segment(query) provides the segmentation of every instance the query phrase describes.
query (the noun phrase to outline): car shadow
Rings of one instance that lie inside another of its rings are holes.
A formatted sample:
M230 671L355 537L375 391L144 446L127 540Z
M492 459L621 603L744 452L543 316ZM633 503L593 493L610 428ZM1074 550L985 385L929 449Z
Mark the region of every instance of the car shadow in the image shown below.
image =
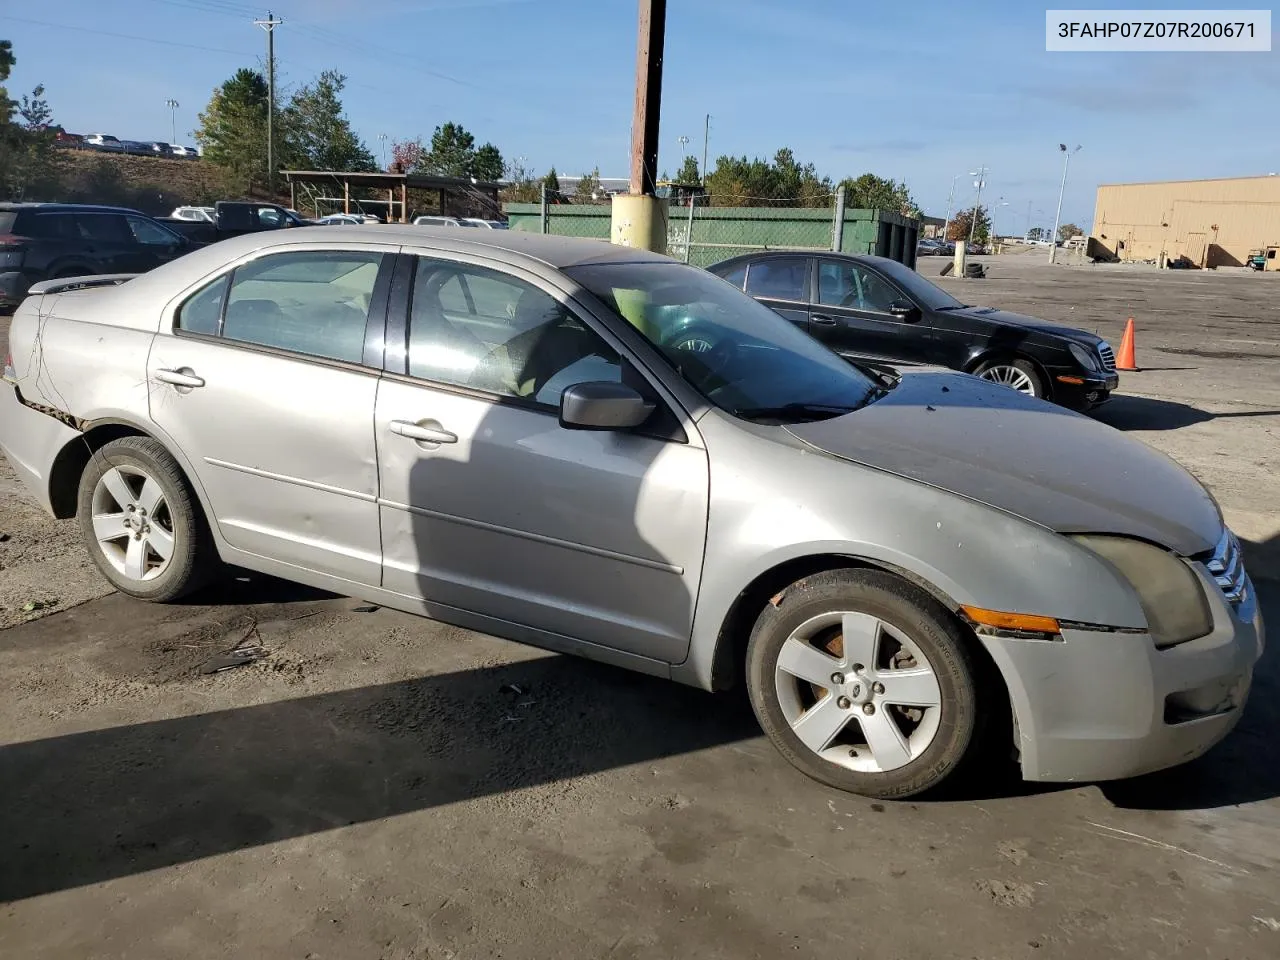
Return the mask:
M640 764L756 737L760 730L741 702L571 657L547 657L224 710L0 746L0 902L18 900L292 838Z
M1225 419L1280 415L1280 410L1248 410L1211 413L1187 404L1149 397L1124 394L1116 394L1108 402L1090 412L1091 416L1099 421L1121 430L1173 430L1218 419Z

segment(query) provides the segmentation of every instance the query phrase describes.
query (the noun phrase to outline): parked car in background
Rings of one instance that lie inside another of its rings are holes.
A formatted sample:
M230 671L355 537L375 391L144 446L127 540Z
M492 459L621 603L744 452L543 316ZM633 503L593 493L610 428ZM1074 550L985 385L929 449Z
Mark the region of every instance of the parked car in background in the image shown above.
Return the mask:
M1237 542L1211 495L1176 463L1114 428L966 375L922 373L891 384L867 375L733 287L702 270L645 251L589 240L506 232L483 234L391 227L312 230L304 246L282 233L227 240L119 285L62 292L57 281L35 288L13 318L0 396L0 448L35 499L55 517L76 518L89 556L115 588L139 600L172 601L207 583L224 563L712 690L744 681L761 728L790 764L829 786L879 797L907 797L944 783L987 747L1016 752L1024 778L1049 781L1115 780L1183 763L1207 751L1239 722L1264 643L1263 618Z
M212 243L243 234L312 225L313 221L302 218L296 211L271 203L247 201L219 201L213 208L211 221L198 220L172 216L162 221L195 243L203 244Z
M1105 340L1091 333L996 309L966 305L910 268L887 258L860 255L762 252L738 256L713 265L707 269L748 293L847 358L895 370L916 365L939 366L968 373L1077 410L1086 410L1107 400L1119 382L1113 350ZM687 336L696 340L699 333L691 327Z
M85 139L80 135L58 130L55 134L55 146L66 147L81 148L85 146Z
M176 219L191 222L214 223L215 208L211 206L179 206L170 215L170 219Z
M468 226L487 229L503 230L508 229L508 224L504 221L479 218L461 218L461 221L464 226Z
M929 238L925 238L918 241L917 246L917 257L922 256L929 256L940 255L943 251L943 246L939 241Z
M177 145L171 146L171 152L173 156L181 158L194 158L198 156L198 151L193 147Z
M411 224L419 226L446 226L459 227L466 226L460 218L445 216L422 215L414 218Z
M378 217L369 214L351 213L335 213L320 218L314 221L316 225L332 226L337 225L360 225L381 223Z
M46 203L0 203L0 308L12 308L22 301L30 285L45 280L105 274L142 273L183 255L191 249L190 242L160 222L131 209L102 206Z
M109 152L125 152L125 144L115 136L98 133L93 133L84 137L84 143L88 146L101 150Z
M153 142L147 142L146 146L148 146L151 152L159 156L167 157L171 157L173 149L172 145L165 142L155 141Z

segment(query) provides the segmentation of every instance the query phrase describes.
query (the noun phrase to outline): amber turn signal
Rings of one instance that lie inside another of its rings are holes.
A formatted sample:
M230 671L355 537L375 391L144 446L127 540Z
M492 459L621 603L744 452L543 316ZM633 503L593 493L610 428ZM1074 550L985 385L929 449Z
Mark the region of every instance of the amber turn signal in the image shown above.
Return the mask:
M960 609L964 615L977 624L1005 630L1016 630L1032 632L1056 634L1060 632L1060 625L1056 619L1044 616L996 611L961 604Z
M1056 377L1059 382L1076 385L1082 385L1084 382L1083 378L1065 375L1060 375Z

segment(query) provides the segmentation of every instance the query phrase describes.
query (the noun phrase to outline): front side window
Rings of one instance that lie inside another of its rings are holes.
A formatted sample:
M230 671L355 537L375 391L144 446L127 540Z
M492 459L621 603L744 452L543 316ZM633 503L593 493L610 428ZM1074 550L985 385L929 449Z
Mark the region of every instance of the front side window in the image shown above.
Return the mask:
M621 359L613 349L553 297L523 280L486 268L420 258L413 287L409 329L408 368L411 376L531 401L545 407L558 407L563 389L574 384L591 381L622 381Z
M849 412L880 396L881 386L777 313L705 271L681 264L661 262L588 264L563 269L565 274L595 296L620 319L632 325L654 345L674 371L711 403L737 417L766 423L823 419Z
M291 252L266 256L237 268L230 283L221 334L228 339L282 349L307 355L357 363L362 360L368 314L382 253L357 251Z
M804 303L807 299L807 284L808 260L801 258L781 258L758 261L750 264L746 281L746 292L752 296Z
M854 263L843 261L819 261L819 302L824 305L845 307L873 312L889 313L891 304L902 297L895 288L878 275Z
M126 217L126 221L134 239L140 244L162 246L176 246L179 242L178 236L165 228L151 221L136 217Z

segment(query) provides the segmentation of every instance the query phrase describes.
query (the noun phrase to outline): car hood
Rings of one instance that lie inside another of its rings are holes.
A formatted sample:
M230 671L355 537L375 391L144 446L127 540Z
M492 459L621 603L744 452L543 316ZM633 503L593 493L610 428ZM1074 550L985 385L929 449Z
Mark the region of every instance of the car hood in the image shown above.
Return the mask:
M889 394L859 410L830 420L786 425L796 438L831 455L931 485L989 505L1061 533L1101 533L1126 535L1157 543L1187 557L1213 549L1222 533L1222 520L1216 502L1190 474L1166 456L1115 429L1087 417L969 375L946 373L908 373Z
M994 323L1007 327L1060 337L1093 347L1102 342L1104 338L1085 331L1020 314L994 308L975 306L966 306L959 309L945 311L953 316L965 316L988 323Z

